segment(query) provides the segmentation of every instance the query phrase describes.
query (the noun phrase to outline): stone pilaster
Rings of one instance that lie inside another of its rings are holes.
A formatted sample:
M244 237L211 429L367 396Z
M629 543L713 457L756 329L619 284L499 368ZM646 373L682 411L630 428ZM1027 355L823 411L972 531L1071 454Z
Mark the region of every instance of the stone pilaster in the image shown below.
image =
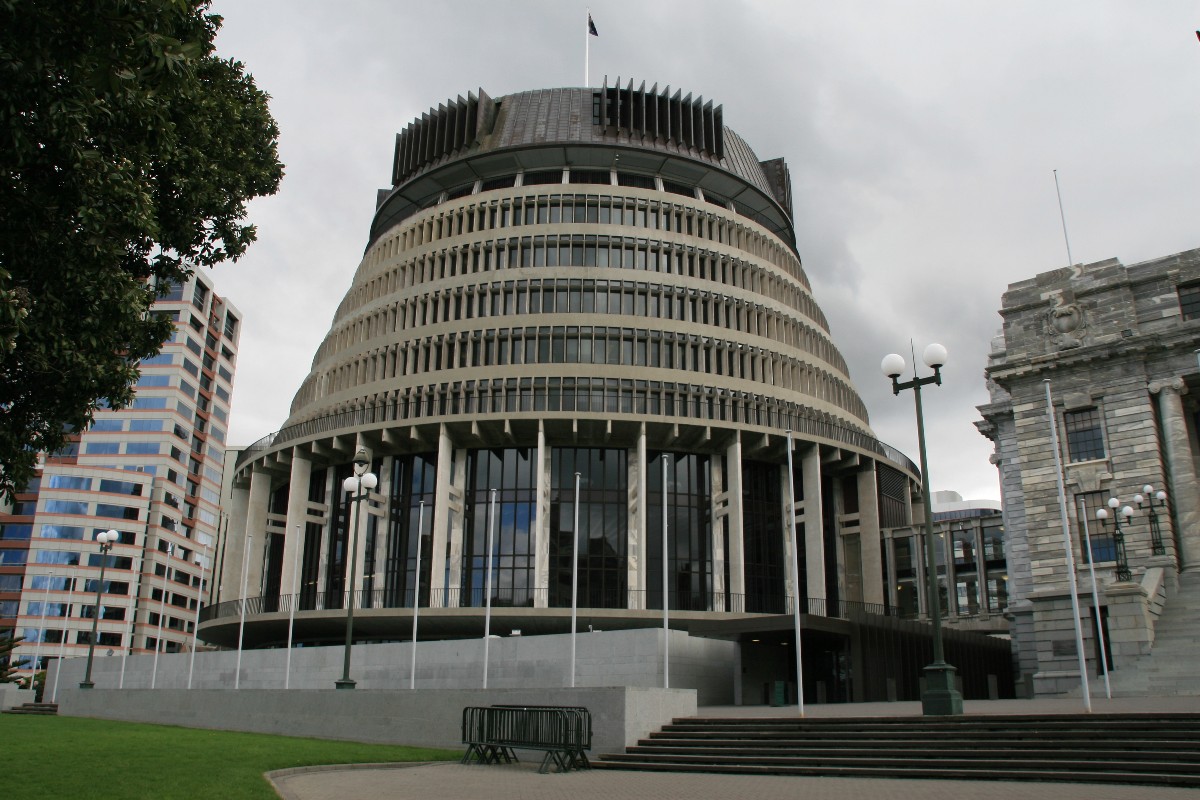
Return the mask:
M1182 570L1200 566L1200 495L1190 439L1183 408L1182 396L1187 390L1181 377L1169 380L1152 382L1149 387L1152 394L1157 394L1163 448L1166 458L1169 483L1168 495L1174 516L1179 565Z

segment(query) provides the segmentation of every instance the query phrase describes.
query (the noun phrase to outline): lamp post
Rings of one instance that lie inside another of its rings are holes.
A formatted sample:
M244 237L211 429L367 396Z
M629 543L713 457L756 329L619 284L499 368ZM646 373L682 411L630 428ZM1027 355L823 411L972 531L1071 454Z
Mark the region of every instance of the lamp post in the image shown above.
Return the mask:
M913 379L902 383L897 380L907 367L904 358L897 354L889 354L881 362L881 371L891 379L894 396L902 390L911 388L914 392L922 484L926 554L926 570L931 624L933 628L933 662L925 668L926 682L922 698L922 706L924 715L956 715L962 713L962 697L955 687L956 668L945 662L941 625L941 613L937 579L935 546L921 395L921 387L930 384L942 385L940 368L947 362L947 352L943 346L937 343L928 345L923 353L923 362L934 371L932 376L921 378L914 375Z
M1144 502L1148 504L1150 524L1152 551L1153 555L1165 555L1165 547L1163 542L1159 520L1155 505L1157 499L1159 507L1165 507L1167 495L1163 490L1155 491L1152 485L1147 484L1142 487L1143 494L1137 494L1134 499L1139 509L1143 507Z
M352 504L350 517L351 537L351 546L347 554L349 565L349 581L347 587L347 611L343 677L335 682L336 689L355 689L356 682L350 678L350 670L353 629L354 586L356 574L356 567L359 509L362 500L377 486L378 480L374 474L367 471L369 463L365 448L359 447L354 458L354 475L346 478L343 484L343 491L352 493L350 499Z
M1108 500L1108 506L1112 509L1114 525L1113 539L1115 552L1116 572L1117 581L1127 582L1133 578L1128 564L1121 521L1122 516L1128 524L1133 515L1133 508L1127 505L1121 508L1119 498L1113 497ZM1109 514L1107 509L1101 508L1096 513L1097 517L1105 527Z
M81 689L90 689L94 687L91 677L95 644L98 636L98 623L100 615L100 605L104 576L108 555L113 545L119 538L119 533L114 530L102 531L96 535L96 540L99 544L101 557L101 570L97 587L92 630L89 642L89 646L84 680L79 685Z

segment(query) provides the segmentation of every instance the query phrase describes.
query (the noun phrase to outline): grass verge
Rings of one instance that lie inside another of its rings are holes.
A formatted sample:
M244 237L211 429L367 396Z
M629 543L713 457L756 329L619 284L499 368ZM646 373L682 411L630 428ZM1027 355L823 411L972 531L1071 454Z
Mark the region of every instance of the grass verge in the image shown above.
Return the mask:
M450 750L359 743L133 723L84 718L0 715L0 739L3 743L6 796L108 800L278 800L262 773L277 769L325 764L451 760L461 753Z

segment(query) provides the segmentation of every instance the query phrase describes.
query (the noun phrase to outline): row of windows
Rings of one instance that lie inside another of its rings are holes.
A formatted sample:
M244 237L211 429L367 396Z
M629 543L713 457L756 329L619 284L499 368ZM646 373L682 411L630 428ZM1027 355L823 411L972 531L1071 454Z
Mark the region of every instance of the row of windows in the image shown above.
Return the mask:
M700 238L731 246L775 265L809 288L809 282L796 256L776 238L755 231L738 222L713 213L711 209L672 201L593 194L531 194L523 196L499 198L489 201L469 200L458 206L446 208L378 243L368 257L368 263L374 265L412 249L443 239L516 226L540 224L598 224L645 228Z
M366 399L363 405L355 405L281 429L272 440L275 446L291 440L374 424L450 415L501 414L528 411L567 411L660 415L737 423L792 430L804 438L822 438L884 455L883 448L870 434L825 413L771 397L692 384L641 380L563 377L535 377L456 382L406 388Z
M585 363L672 369L776 385L843 408L865 421L867 417L865 406L849 384L805 362L755 349L748 350L729 341L716 341L690 334L644 329L580 326L545 326L488 331L484 337L447 337L393 346L326 373L322 394L329 395L352 387L412 375L426 374L450 369L525 364Z
M536 236L476 242L414 258L383 273L349 292L338 308L335 319L344 320L356 309L379 298L404 294L404 289L461 275L471 275L500 270L546 267L590 267L654 272L696 278L752 293L755 299L772 299L796 310L827 330L827 321L807 289L773 275L751 263L725 254L711 252L668 241L577 234L560 236ZM353 333L343 334L342 346L355 342Z
M467 319L542 313L609 313L703 324L765 337L812 353L844 373L848 370L843 358L823 331L744 298L657 283L630 281L562 278L558 279L513 280L458 287L452 292L425 293L417 297L404 292L393 305L361 318L329 335L318 350L313 363L322 363L338 351L357 343L408 329Z

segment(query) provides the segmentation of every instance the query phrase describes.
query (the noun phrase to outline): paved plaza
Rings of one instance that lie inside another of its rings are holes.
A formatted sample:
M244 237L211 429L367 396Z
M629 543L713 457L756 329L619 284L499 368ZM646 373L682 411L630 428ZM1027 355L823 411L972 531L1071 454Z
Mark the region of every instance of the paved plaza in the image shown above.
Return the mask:
M965 800L1195 800L1195 789L1062 783L731 775L594 770L564 774L537 774L538 757L518 764L494 766L448 764L339 766L280 771L269 776L284 800L464 800L470 798L537 800L710 800L747 797L762 800ZM1083 700L1050 700L1026 701L966 701L963 709L967 715L1006 714L1067 714L1084 712ZM1093 699L1093 714L1179 711L1200 712L1200 697ZM807 706L805 717L907 716L920 714L920 704L915 702ZM795 716L798 708L726 707L700 709L700 716Z

